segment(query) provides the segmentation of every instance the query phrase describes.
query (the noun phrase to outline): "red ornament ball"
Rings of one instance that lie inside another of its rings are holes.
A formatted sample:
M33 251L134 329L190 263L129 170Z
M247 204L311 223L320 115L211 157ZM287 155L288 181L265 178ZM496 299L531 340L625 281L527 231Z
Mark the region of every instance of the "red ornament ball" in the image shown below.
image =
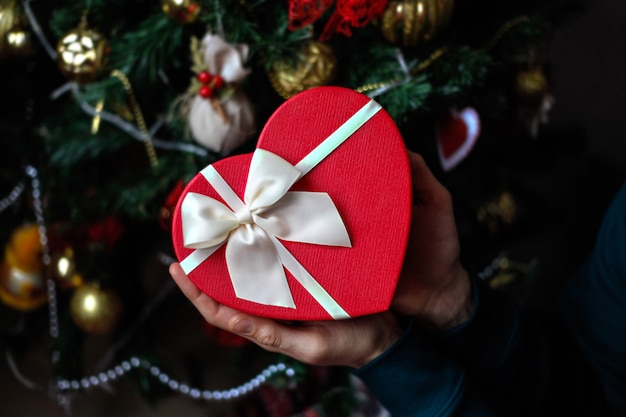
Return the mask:
M204 70L206 71L201 71L197 76L198 81L199 81L203 84L208 84L212 79L213 78L209 71Z
M198 92L199 95L204 98L211 98L213 95L213 89L210 87L206 85L205 85L201 87L200 88Z
M165 200L159 212L158 220L161 227L166 231L171 233L172 227L172 217L177 203L185 188L185 183L182 181L178 181L174 186L172 190L168 195Z

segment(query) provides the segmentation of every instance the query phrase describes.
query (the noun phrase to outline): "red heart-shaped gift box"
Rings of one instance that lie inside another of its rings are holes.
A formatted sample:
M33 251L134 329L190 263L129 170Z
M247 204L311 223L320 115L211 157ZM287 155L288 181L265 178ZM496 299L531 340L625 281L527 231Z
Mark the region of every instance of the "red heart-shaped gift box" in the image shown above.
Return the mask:
M350 247L308 243L272 238L275 245L283 247L298 266L283 264L287 284L293 298L293 306L280 306L242 299L236 295L230 271L243 267L255 272L256 264L248 254L237 255L227 266L229 237L200 258L193 267L183 267L197 287L219 302L239 310L267 317L289 320L313 320L354 317L384 311L389 307L403 263L410 226L412 196L410 170L406 149L400 133L391 117L372 100L364 95L343 87L317 87L295 95L280 106L265 124L258 141L257 152L270 151L297 168L303 159L325 148L331 148L290 187L289 191L304 191L311 193L326 193L334 205L349 237ZM206 227L183 215L183 202L187 195L210 197L237 211L215 184L200 172L187 185L177 204L173 219L173 242L177 258L184 264L204 250L185 246L184 230ZM217 172L238 198L243 201L253 154L230 156L207 167ZM339 144L328 145L328 137L363 109L375 105L377 109ZM272 292L272 285L266 285L253 273L257 292ZM336 225L316 229L336 229ZM277 259L283 260L285 255L282 251ZM308 223L309 218L302 218L302 224Z

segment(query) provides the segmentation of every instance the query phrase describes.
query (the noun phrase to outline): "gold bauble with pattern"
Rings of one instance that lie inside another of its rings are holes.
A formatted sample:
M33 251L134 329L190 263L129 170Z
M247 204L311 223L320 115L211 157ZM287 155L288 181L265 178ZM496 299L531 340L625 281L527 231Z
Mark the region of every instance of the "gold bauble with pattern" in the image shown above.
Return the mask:
M201 8L197 1L189 0L162 0L161 4L163 12L172 20L179 24L184 24L193 23L197 18L200 12Z
M272 85L278 94L287 99L296 94L311 88L330 84L334 81L336 73L337 61L334 51L329 46L324 43L316 41L308 41L302 47L292 61L286 59L277 61L273 64L269 76Z
M70 300L70 310L72 319L76 326L88 333L98 335L107 334L111 332L116 328L122 313L122 304L117 294L109 290L102 289L98 283L89 283L83 285L75 290Z
M57 64L60 71L67 79L81 83L88 83L93 81L98 78L106 67L109 53L109 48L108 43L104 36L99 32L88 27L87 20L83 18L79 26L69 31L58 41L56 49L57 55Z
M447 28L451 19L454 8L454 0L390 0L387 5L380 20L381 31L384 38L392 44L404 47L412 47L429 42L441 35Z

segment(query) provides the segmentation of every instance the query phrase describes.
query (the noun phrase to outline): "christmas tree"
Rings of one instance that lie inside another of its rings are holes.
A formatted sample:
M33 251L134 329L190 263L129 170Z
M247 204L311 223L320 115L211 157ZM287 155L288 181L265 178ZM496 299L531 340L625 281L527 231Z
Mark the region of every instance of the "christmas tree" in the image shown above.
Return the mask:
M319 413L348 413L358 407L355 384L341 371L312 368L268 353L203 323L169 279L166 266L176 258L171 245L172 213L184 187L203 167L227 157L252 152L262 127L280 104L304 90L325 85L346 87L375 99L395 120L408 149L419 152L454 197L466 264L494 286L502 286L526 302L540 266L524 244L524 226L542 217L547 205L521 177L541 163L540 137L554 99L551 94L550 43L556 29L585 10L582 2L560 0L519 2L431 0L326 0L314 1L96 0L39 2L4 0L0 3L0 63L5 110L0 114L4 166L0 173L0 236L5 248L0 279L0 295L9 318L3 344L12 355L43 345L49 353L51 388L45 388L63 406L97 388L131 380L149 402L173 395L211 403L223 413L246 414L257 406L272 415L294 414L320 403ZM184 347L190 337L202 350ZM282 406L270 410L271 397Z

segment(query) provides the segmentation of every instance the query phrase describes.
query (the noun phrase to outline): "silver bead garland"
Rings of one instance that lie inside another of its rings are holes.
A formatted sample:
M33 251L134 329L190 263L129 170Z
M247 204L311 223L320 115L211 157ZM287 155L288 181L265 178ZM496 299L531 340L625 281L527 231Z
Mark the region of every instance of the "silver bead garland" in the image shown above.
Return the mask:
M270 378L279 373L291 378L295 376L295 370L282 363L269 366L249 381L236 387L224 390L209 390L196 388L172 378L156 366L147 361L132 356L129 360L123 361L111 369L93 375L71 380L61 379L57 381L57 388L61 391L69 391L86 390L115 380L123 376L129 371L140 368L149 371L149 374L172 390L195 399L200 399L208 401L223 401L234 400L252 392L267 382Z
M38 177L38 172L36 168L32 166L27 166L26 173L31 179L31 189L33 200L34 215L38 226L39 237L42 250L42 261L45 269L50 265L51 259L47 231L43 214L43 205L41 197L40 183ZM48 309L49 311L49 334L54 340L59 336L58 321L58 317L56 293L56 284L52 278L47 278ZM51 358L54 364L59 361L59 352L53 350L51 353Z
M537 263L536 258L528 262L521 262L512 260L507 257L506 253L502 252L496 257L481 271L477 273L477 277L483 280L487 280L493 276L497 272L501 270L513 270L527 274L528 274Z
M504 255L500 253L497 257L492 260L490 264L485 267L482 271L477 273L478 278L482 279L480 280L485 280L491 277L500 267L501 260L502 260Z
M24 185L21 181L13 188L9 194L0 201L0 213L7 209L14 204L21 195L24 189Z

